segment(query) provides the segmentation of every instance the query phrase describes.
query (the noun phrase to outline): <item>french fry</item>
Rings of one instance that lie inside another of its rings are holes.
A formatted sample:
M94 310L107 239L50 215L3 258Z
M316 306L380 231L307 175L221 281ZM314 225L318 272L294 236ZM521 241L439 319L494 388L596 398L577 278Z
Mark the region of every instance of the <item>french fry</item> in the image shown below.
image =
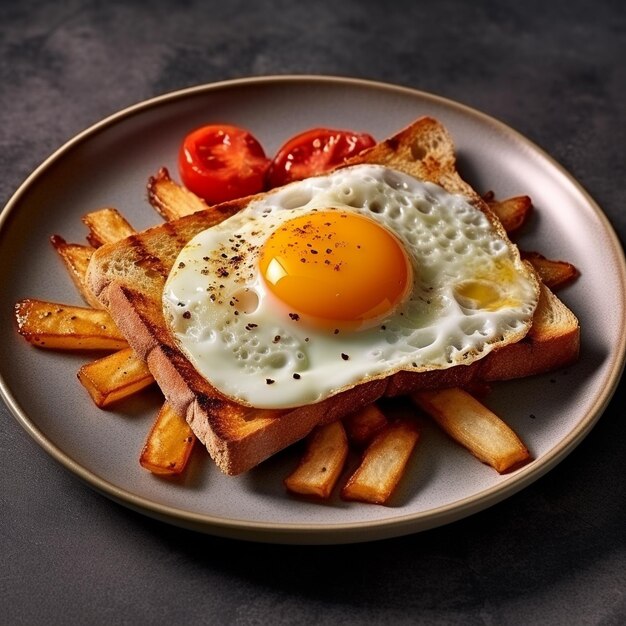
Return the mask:
M467 392L458 387L435 391L422 391L411 394L411 399L435 420L450 437L465 447L481 461L488 464L500 473L504 473L530 460L529 451L513 430L501 419Z
M116 350L126 347L127 343L107 311L31 299L24 299L15 304L15 313L19 332L29 342L41 348L69 350Z
M162 406L150 431L140 456L140 465L154 474L165 475L177 475L184 471L191 453L196 439L194 434L184 417L175 411L169 403L165 402Z
M186 188L178 184L170 178L167 168L161 168L156 176L150 178L148 185L148 198L150 203L166 220L170 221L208 208L207 204L200 198Z
M573 280L579 275L577 268L569 262L549 259L537 252L527 252L521 251L522 258L530 262L533 266L544 284L552 290L556 290Z
M502 200L496 200L492 192L488 192L483 198L487 203L490 208L497 216L508 233L512 233L521 227L526 221L532 209L532 200L526 195L513 197Z
M343 421L349 442L353 445L360 448L368 444L377 432L381 430L388 422L387 418L375 403L373 403L357 411L346 417Z
M107 356L84 365L79 369L78 378L88 391L94 402L99 408L103 408L111 404L127 397L152 384L154 380L145 362L138 358L130 347L113 353Z
M376 504L386 504L394 491L405 472L406 466L419 437L419 431L415 422L407 417L390 423L379 432L365 451L360 465L350 477L341 491L341 497L345 500L353 500Z
M93 247L87 245L68 243L60 236L56 235L51 237L51 242L56 251L64 263L71 278L85 302L94 308L103 308L89 287L86 282L86 274L88 265L91 257L94 251Z
M316 428L308 439L306 451L297 468L284 481L286 488L293 493L316 496L324 499L328 498L344 466L348 451L348 444L345 431L341 422L338 421Z
M88 241L94 247L98 247L107 243L112 243L120 240L135 233L133 228L117 209L113 208L105 208L89 213L83 216L82 221L89 229Z

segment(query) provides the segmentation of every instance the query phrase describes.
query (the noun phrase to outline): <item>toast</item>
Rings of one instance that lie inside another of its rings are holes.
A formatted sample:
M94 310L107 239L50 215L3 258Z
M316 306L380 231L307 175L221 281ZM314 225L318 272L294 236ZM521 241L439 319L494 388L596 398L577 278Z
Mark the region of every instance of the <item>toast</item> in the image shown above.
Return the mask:
M467 387L475 384L538 374L571 362L578 356L579 328L577 317L546 287L542 286L531 329L523 340L491 352L474 363L430 372L399 372L383 379L369 381L317 403L288 410L255 409L237 404L216 391L179 350L165 323L161 301L164 284L179 252L193 236L236 213L258 195L223 203L133 235L117 243L102 246L93 254L88 271L89 284L98 299L109 311L120 329L139 356L144 359L169 403L186 418L192 429L222 471L232 476L244 472L306 435L316 426L336 420L383 397L402 395L418 390L456 386ZM487 214L499 231L504 234L504 229L475 190L462 179L456 169L454 145L446 129L436 120L424 116L400 132L348 161L345 165L366 163L386 165L425 181L437 183L451 193L462 194Z

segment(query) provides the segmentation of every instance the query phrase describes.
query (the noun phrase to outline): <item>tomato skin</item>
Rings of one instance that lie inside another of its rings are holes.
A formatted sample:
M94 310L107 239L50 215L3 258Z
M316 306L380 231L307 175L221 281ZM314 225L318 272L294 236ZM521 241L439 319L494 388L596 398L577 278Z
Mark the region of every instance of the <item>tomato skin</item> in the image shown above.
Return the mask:
M266 173L271 161L267 158L261 145L255 137L246 130L232 125L213 124L200 127L186 135L180 146L178 158L178 166L183 185L210 204L214 204L257 193L264 189Z
M268 187L273 188L287 183L323 173L342 163L346 159L375 144L374 138L366 133L359 133L346 130L337 130L325 128L314 128L299 134L288 140L279 150L273 160L268 171Z

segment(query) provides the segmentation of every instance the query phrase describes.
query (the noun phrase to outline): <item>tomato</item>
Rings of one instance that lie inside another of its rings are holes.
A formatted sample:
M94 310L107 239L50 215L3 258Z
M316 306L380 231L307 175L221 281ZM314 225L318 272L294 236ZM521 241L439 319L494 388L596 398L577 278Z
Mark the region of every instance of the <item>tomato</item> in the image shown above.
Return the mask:
M365 133L358 133L346 130L335 130L323 128L316 128L304 132L293 137L280 148L272 162L268 172L268 187L276 187L292 181L323 173L342 163L346 159L375 144L373 137Z
M260 192L264 188L266 173L270 163L261 145L253 135L246 130L232 125L207 125L190 132L184 139L180 147L178 161L179 172L183 183L187 188L211 204L217 203Z

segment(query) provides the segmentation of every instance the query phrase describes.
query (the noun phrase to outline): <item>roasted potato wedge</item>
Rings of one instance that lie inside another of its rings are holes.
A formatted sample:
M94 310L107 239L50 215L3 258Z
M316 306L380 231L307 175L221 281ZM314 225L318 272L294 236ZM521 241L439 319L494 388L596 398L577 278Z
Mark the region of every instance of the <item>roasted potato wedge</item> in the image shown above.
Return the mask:
M84 365L79 369L78 378L88 391L94 402L98 407L103 408L127 397L152 384L154 380L145 362L138 358L131 348L126 348Z
M529 196L517 196L501 200L496 200L492 192L488 192L483 198L491 209L499 219L508 234L513 233L524 225L530 215L532 208L532 202Z
M543 283L553 291L557 290L578 277L579 273L576 267L569 262L549 259L537 252L527 252L521 251L522 258L528 261L532 264Z
M107 311L31 299L25 299L16 303L15 312L19 333L34 345L43 348L70 350L116 350L126 347L127 343Z
M405 472L405 468L419 437L419 431L417 425L412 419L404 418L389 423L377 434L364 453L360 465L350 477L341 491L341 497L345 500L353 500L377 504L386 504L400 481Z
M368 444L373 438L388 422L387 418L375 403L365 407L346 417L343 421L350 444L360 448Z
M98 247L107 243L113 243L135 233L135 231L122 214L116 208L104 208L84 215L82 219L83 223L89 228L88 241L94 247Z
M179 218L208 208L208 205L200 198L186 188L180 185L171 179L167 168L161 168L157 174L149 179L148 186L148 198L151 205L168 221L174 220Z
M338 421L316 428L309 437L305 453L296 469L284 481L286 488L293 493L316 496L325 499L329 497L336 482L344 466L348 451L348 443L346 434L342 423Z
M85 279L88 265L91 257L95 249L91 246L79 244L67 243L61 236L55 235L51 237L51 243L67 268L68 273L85 302L94 308L100 309L102 306L88 286Z
M420 391L411 395L412 400L435 420L450 437L465 447L481 461L490 465L500 473L504 473L530 460L529 451L513 430L501 419L467 392L457 387L435 391Z
M184 417L175 411L169 403L165 402L162 406L148 435L140 456L140 465L152 473L160 475L177 475L184 471L191 453L196 439L194 434Z

